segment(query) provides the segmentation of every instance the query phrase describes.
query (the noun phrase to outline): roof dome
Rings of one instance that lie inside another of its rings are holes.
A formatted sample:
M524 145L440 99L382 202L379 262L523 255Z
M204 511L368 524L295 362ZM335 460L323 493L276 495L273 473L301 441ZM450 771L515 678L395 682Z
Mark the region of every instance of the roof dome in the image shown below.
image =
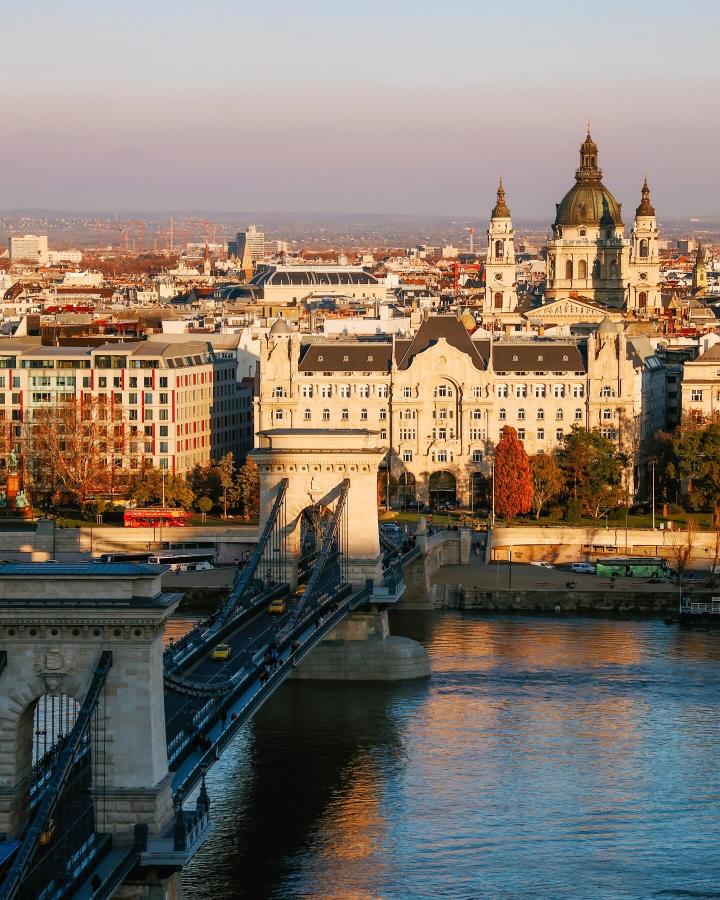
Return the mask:
M269 333L271 335L283 335L291 333L291 329L286 320L280 317L274 323L271 327Z
M570 226L589 225L613 227L622 226L621 207L612 194L602 183L602 171L597 164L597 148L589 132L580 149L581 164L576 173L576 183L567 193L561 202L557 205L554 226Z

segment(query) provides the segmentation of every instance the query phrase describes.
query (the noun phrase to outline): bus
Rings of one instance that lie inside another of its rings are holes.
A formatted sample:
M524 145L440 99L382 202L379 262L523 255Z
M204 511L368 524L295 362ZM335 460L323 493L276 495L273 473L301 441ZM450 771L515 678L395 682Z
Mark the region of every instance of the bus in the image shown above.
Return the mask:
M147 563L151 555L151 551L142 551L140 552L129 552L105 553L100 555L99 560L102 563Z
M656 557L613 557L611 558L599 558L596 562L596 572L598 576L641 577L652 577L669 578L672 574L667 559Z
M189 522L189 513L182 509L156 507L152 508L143 508L125 509L123 516L123 523L125 527L186 527Z
M175 572L213 569L216 561L216 551L214 550L181 552L175 551L160 551L149 557L148 562L155 565L169 566L171 571Z

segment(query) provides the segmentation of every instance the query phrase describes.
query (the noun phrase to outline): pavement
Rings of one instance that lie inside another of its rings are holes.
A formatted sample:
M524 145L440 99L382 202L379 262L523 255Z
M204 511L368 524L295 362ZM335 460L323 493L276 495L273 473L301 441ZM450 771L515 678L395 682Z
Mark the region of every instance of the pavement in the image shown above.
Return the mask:
M217 567L211 570L179 572L175 573L169 572L162 576L162 584L163 590L172 591L195 590L205 588L213 589L231 587L237 572L237 566Z
M512 563L510 567L506 561L485 563L482 557L471 554L469 565L442 566L432 578L436 584L462 585L487 590L507 589L530 590L566 589L567 581L575 581L575 590L590 591L608 591L612 587L609 578L571 573L570 564L560 565L550 569L528 564ZM671 582L649 583L648 578L625 578L615 577L614 591L646 591L656 593L678 593L678 585ZM693 571L694 581L699 581L710 572ZM689 587L693 582L687 582L685 588Z

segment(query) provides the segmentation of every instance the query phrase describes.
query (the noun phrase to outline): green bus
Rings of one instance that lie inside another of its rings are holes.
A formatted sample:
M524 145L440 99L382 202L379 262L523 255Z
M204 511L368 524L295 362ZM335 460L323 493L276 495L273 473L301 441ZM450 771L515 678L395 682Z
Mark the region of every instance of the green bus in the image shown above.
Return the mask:
M667 559L655 557L611 557L598 559L596 563L596 572L597 576L640 577L653 577L668 578L672 574Z

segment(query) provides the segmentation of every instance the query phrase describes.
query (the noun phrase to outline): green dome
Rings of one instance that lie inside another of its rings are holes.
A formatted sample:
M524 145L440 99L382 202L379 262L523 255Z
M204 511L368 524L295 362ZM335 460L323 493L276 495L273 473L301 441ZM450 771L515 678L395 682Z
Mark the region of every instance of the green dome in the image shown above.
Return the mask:
M597 148L588 132L587 138L580 148L581 164L576 173L576 183L567 193L561 202L557 205L554 226L567 226L576 227L580 225L615 227L622 226L621 207L612 194L602 183L602 171L597 165Z

